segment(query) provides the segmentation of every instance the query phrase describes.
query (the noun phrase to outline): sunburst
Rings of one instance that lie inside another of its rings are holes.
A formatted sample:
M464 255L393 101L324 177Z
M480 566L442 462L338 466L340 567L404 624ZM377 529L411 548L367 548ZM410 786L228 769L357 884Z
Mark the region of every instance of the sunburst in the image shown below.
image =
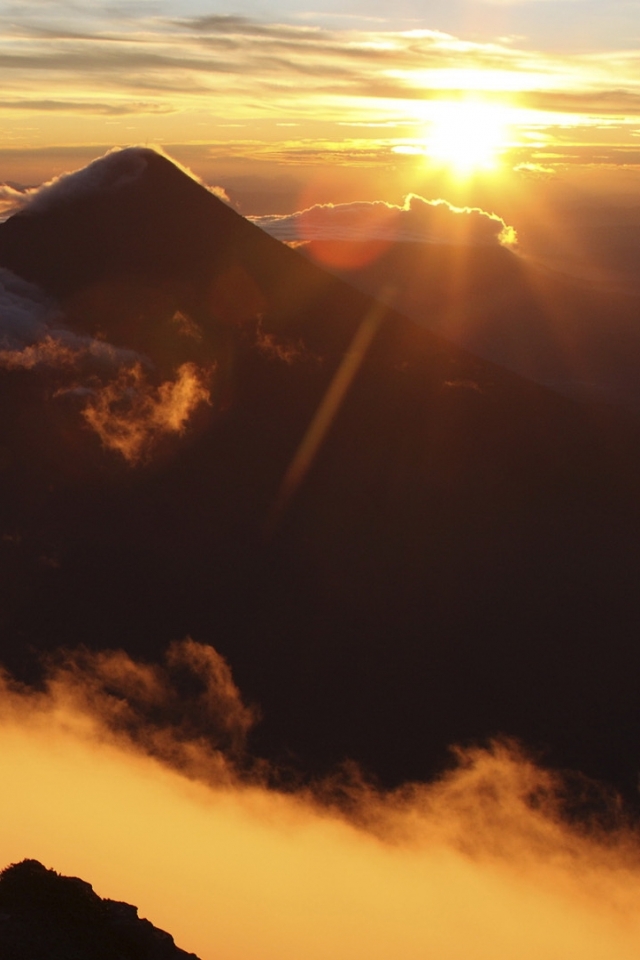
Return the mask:
M496 169L501 154L509 144L509 111L503 106L472 100L457 102L444 101L432 105L431 120L425 139L425 150L430 160L435 164L449 168L456 176L466 176L478 171Z

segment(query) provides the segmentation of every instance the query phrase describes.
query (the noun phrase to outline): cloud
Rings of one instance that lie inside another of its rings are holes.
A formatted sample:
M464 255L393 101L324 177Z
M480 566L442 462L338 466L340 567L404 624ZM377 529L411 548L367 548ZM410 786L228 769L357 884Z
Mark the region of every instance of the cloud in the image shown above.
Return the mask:
M0 368L33 370L38 366L57 367L79 366L85 362L93 362L96 367L117 368L122 365L130 365L140 359L133 351L115 347L107 342L84 335L78 335L64 326L62 314L57 304L39 288L5 269L0 268Z
M8 270L0 268L0 344L6 349L17 348L46 335L48 323L52 321L55 315L55 303L36 286L25 281Z
M387 21L360 22L360 29L333 29L296 22L276 22L232 14L170 17L145 4L132 16L125 7L79 10L49 4L14 8L0 17L0 114L15 132L15 143L78 143L77 118L82 115L85 142L104 142L105 128L110 134L108 143L144 139L152 128L153 139L168 143L190 142L193 150L208 142L213 158L296 164L357 164L381 168L410 166L391 152L403 143L422 143L434 114L433 101L456 101L469 96L504 107L512 115L510 146L505 144L504 158L516 154L516 161L531 159L532 142L553 142L553 126L561 125L564 139L583 147L577 163L634 163L629 146L631 126L639 114L640 74L637 55L628 51L567 55L529 48L516 37L465 38L434 29L400 29ZM397 123L400 128L354 142L344 124ZM231 140L228 120L252 126L252 143ZM282 122L300 124L300 140L280 139ZM593 125L607 124L594 138Z
M64 325L64 318L58 306L37 288L6 270L0 270L0 370L36 372L45 369L55 375L54 402L63 398L75 399L79 406L78 416L97 434L105 448L120 455L132 465L147 458L164 437L183 435L194 411L210 401L209 385L214 371L189 362L179 365L173 378L158 383L151 360L132 351L115 346L104 340L74 333ZM55 202L56 198L91 189L111 188L115 179L102 175L114 172L111 165L101 167L99 162L91 175L62 178L30 200L29 207ZM173 319L187 335L194 335L189 319L178 313ZM129 174L137 172L135 164Z
M386 794L344 777L317 787L285 792L267 786L263 769L236 763L254 714L245 707L225 663L213 649L187 640L170 648L164 665L136 663L121 652L59 654L38 691L3 676L0 703L0 848L6 864L32 856L61 872L89 879L99 894L136 904L144 917L172 933L179 945L206 960L291 960L348 957L352 960L424 960L470 960L579 958L583 960L635 960L639 950L640 845L636 833L624 826L590 828L566 817L567 784L506 743L458 754L458 765L431 784L412 784Z
M227 204L231 204L231 201L229 197L227 192L224 187L218 185L208 186L207 188L212 194L222 200Z
M201 404L210 402L210 394L207 384L211 374L189 361L179 366L174 380L167 380L156 387L149 383L140 362L122 369L116 378L90 394L82 414L87 423L94 429L105 447L122 455L129 463L134 464L145 458L163 436L184 433L188 421L192 414Z
M21 209L40 212L69 201L97 194L112 194L141 178L147 168L149 160L153 160L158 155L167 156L159 146L110 147L102 156L92 160L80 169L66 172L36 187L18 191L5 185L7 200ZM173 166L177 167L186 175L202 185L201 179L191 170L173 158L169 158ZM223 187L213 186L205 187L225 202L229 200Z
M28 346L21 350L0 350L0 367L10 370L22 369L29 370L42 366L54 367L75 366L77 362L77 352L51 336L47 335L39 342Z
M25 192L8 184L0 184L0 222L21 208L25 201Z
M137 663L123 651L106 650L96 652L83 648L73 651L61 651L48 658L47 698L61 708L93 718L100 733L135 745L146 753L191 776L203 778L217 784L238 777L232 771L245 755L247 735L257 719L257 710L244 704L228 665L215 649L188 639L169 645L162 663Z
M73 198L86 196L98 192L115 192L121 187L138 179L146 169L148 156L153 153L162 152L159 148L153 151L147 147L109 148L104 155L90 161L80 169L71 171L58 176L36 187L25 187L19 190L8 184L0 185L0 214L4 218L26 208L35 211L43 211L49 207ZM2 271L2 275L6 280L7 271ZM186 168L181 168L187 172L195 178Z
M253 37L268 38L280 41L291 42L289 41L315 43L332 39L335 35L331 32L319 28L270 22L259 22L248 17L231 14L219 14L177 19L173 22L178 26L189 31L195 31L214 36L227 35L238 39L244 37Z
M578 114L605 117L617 116L624 117L636 117L640 112L640 93L636 90L619 88L614 89L582 91L560 90L535 91L527 92L521 97L521 102L531 109L561 114Z
M531 162L525 162L517 165L513 168L515 172L525 177L543 180L551 179L558 176L554 168L543 164Z
M317 205L290 215L252 217L251 221L281 241L367 241L486 244L515 242L515 230L500 217L477 208L459 208L443 200L428 200L410 193L401 207L381 201Z
M76 101L69 99L61 100L45 99L28 99L24 98L12 100L4 98L0 102L0 110L66 113L75 113L114 116L126 116L131 114L160 113L167 113L172 112L174 108L167 104L152 102L135 101L102 103L95 100Z
M126 149L114 149L81 169L58 177L34 190L27 192L24 207L29 210L41 212L55 205L62 204L70 200L98 193L114 193L124 186L140 179L147 167L147 160L154 152L139 146Z

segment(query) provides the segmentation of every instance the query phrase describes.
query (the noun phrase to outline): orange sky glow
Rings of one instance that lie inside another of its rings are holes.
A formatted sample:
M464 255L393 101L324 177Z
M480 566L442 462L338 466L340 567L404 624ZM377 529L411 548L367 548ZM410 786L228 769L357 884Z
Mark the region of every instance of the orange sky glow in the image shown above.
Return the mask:
M29 19L11 20L0 43L0 73L4 93L0 105L0 178L38 181L84 162L115 144L158 143L207 178L231 168L348 166L400 176L409 156L420 156L423 172L442 163L443 116L461 110L491 117L502 129L491 149L485 146L493 169L511 170L519 164L635 164L638 160L640 81L637 58L625 50L560 53L533 49L516 36L480 41L426 29L331 29L294 23L262 23L247 17L217 16L174 19L140 15L136 19L113 16L109 22L89 21L84 31L54 22L46 31ZM449 142L450 166L472 170L475 162L461 159Z

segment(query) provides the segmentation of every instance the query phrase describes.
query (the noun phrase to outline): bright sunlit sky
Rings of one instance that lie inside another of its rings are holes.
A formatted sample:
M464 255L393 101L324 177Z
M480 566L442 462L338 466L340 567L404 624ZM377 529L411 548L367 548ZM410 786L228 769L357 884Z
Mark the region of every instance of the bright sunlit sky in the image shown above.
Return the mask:
M613 189L625 194L640 168L640 0L425 0L317 0L309 7L293 0L236 0L232 4L199 0L135 0L106 4L28 0L0 3L0 180L30 184L80 166L112 146L136 143L158 144L210 182L257 177L253 201L245 189L244 213L282 212L309 199L302 188L293 199L256 199L265 182L303 181L322 169L333 185L311 199L397 199L403 191L424 192L424 178L446 175L458 184L478 176L548 178L565 168L593 180L594 169L607 172Z

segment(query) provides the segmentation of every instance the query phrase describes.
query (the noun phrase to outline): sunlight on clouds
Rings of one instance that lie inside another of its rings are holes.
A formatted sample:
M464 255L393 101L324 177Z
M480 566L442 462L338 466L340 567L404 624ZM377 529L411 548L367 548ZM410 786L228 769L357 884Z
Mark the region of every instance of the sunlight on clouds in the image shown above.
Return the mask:
M39 289L6 270L0 270L0 370L32 370L46 367L57 377L53 399L73 398L80 407L78 413L97 434L104 447L119 454L132 464L140 461L165 437L183 435L192 416L202 405L210 404L210 388L215 370L188 361L173 370L173 376L160 383L150 361L132 350L118 347L103 339L75 333L65 326L59 310ZM136 176L140 157L134 150L127 166L113 164L113 153L100 159L77 176L61 177L31 195L29 209L41 209L73 194L108 187L115 177ZM172 321L183 334L197 338L199 332L189 317L177 312Z
M326 960L343 956L355 960L425 960L494 960L500 956L522 960L635 960L640 948L640 924L636 911L640 885L640 851L637 836L623 829L591 835L561 820L562 783L507 745L461 754L459 766L431 785L414 785L386 795L354 785L347 812L340 809L329 788L322 803L308 790L286 795L264 785L260 772L240 774L220 750L226 710L245 724L246 717L229 675L212 649L189 641L172 649L178 665L209 663L198 705L176 697L172 665L151 667L132 662L125 654L73 654L51 672L43 693L32 691L4 678L0 713L0 768L4 785L0 802L0 848L4 865L31 856L63 873L79 875L93 883L98 893L135 903L153 923L171 931L181 948L196 951L203 960Z
M415 124L420 118L420 104L427 99L448 99L474 92L501 98L517 95L521 107L614 120L609 139L613 145L619 124L640 115L640 75L635 54L623 53L565 56L527 49L514 38L483 42L428 29L335 29L256 20L250 17L216 15L175 18L155 16L150 9L134 19L123 15L90 13L71 30L63 17L44 24L16 8L10 18L0 15L0 77L4 94L0 115L23 146L144 141L175 143L219 141L232 156L235 146L223 131L228 123L247 123L255 131L264 121L273 124L300 123L301 140L315 139L320 149L334 138L340 146L321 155L325 164L350 151L340 123L404 120ZM393 140L386 140L381 147L372 142L371 163L386 163ZM270 152L273 161L286 154L296 163L294 148L282 143ZM264 127L254 139L268 147L276 138ZM314 136L319 118L330 128ZM576 142L585 141L581 129L575 128Z
M248 219L282 241L364 241L436 243L498 244L511 245L517 241L514 228L497 215L475 207L458 207L442 199L429 200L415 194L408 194L401 205L379 201L336 204L317 204L290 215L253 217Z
M167 380L155 388L148 383L141 364L137 363L132 366L123 368L117 377L90 396L83 411L84 419L97 433L105 447L120 454L130 463L137 463L164 434L182 434L191 415L200 404L210 402L210 393L207 385L210 375L191 362L179 366L174 380Z
M78 351L56 339L50 335L46 335L42 340L21 349L0 349L0 367L9 370L16 370L20 369L31 370L39 366L75 366L77 362Z
M532 88L536 90L553 87L556 78L549 74L506 69L451 67L442 68L438 67L428 69L389 71L389 75L396 77L405 83L429 90L450 91L454 90L467 91L513 93Z

